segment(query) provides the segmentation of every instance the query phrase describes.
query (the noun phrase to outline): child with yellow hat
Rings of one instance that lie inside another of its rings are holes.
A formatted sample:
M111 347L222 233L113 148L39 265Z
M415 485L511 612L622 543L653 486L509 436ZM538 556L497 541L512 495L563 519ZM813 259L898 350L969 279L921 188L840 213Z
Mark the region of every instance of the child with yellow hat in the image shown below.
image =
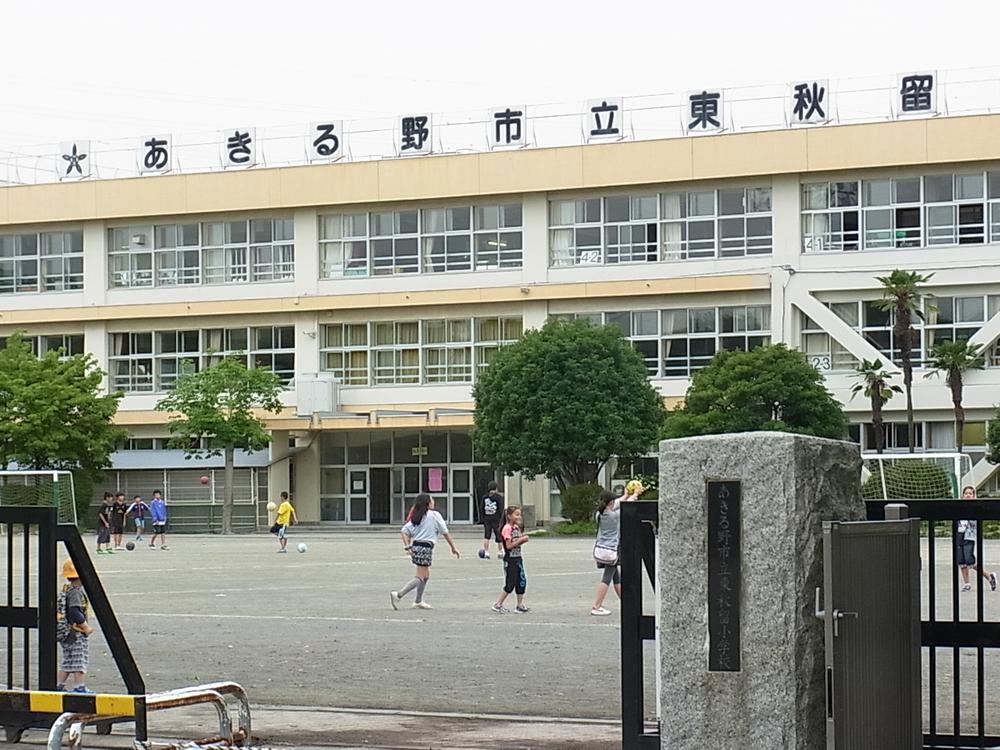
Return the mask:
M87 621L88 602L79 576L72 561L67 559L62 566L62 576L67 579L57 599L57 637L62 648L63 660L58 676L57 690L67 690L70 682L75 682L72 692L84 693L88 691L85 684L85 677L89 662L89 635L94 631Z

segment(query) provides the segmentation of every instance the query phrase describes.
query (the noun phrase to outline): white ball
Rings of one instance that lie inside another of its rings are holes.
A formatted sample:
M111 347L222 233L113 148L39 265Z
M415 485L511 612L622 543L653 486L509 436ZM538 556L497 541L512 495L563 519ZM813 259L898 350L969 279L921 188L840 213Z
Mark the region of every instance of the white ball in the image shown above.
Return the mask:
M276 510L277 506L276 505L273 501L269 501L266 506L267 511L272 511Z
M301 542L297 545L297 549L299 553L304 553L306 552L308 548L306 544Z

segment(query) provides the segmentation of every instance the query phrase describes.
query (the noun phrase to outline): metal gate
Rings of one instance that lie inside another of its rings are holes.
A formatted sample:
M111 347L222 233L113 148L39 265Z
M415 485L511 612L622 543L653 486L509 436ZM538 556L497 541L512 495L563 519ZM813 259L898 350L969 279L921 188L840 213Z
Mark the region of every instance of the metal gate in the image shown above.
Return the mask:
M817 615L824 618L825 636L827 749L832 750L882 749L917 750L921 747L920 708L920 671L919 522L904 520L873 522L825 522L823 526L824 552L824 610L820 610L817 590Z
M989 591L989 584L975 572L974 591L962 592L959 580L957 530L959 519L978 519L976 544L977 558L982 564L984 556L983 521L1000 521L1000 502L945 499L900 501L907 503L910 518L920 518L923 553L922 578L926 604L921 625L921 639L926 667L924 674L924 748L1000 748L1000 717L986 708L987 690L995 691L1000 679L995 671L988 680L985 654L1000 658L1000 619L987 619L984 609L984 596L1000 596ZM884 520L887 501L867 501L867 515L870 520ZM975 681L963 679L962 651L974 659ZM973 718L963 714L963 707L975 706Z
M142 696L145 692L144 681L76 525L58 523L57 509L48 507L0 507L0 525L4 526L6 551L5 590L0 610L0 629L4 629L5 663L5 687L7 691L54 690L56 675L56 618L57 552L61 541L81 578L92 610L100 626L129 694ZM24 729L33 726L48 726L53 718L45 713L0 705L0 724L4 727L9 741L15 741ZM144 724L140 729L145 737Z
M643 615L643 579L644 571L655 591L657 585L655 557L659 502L632 502L621 504L620 555L622 586L621 619L622 699L623 750L660 750L660 730L646 731L644 712L643 656L645 641L657 641L656 616Z

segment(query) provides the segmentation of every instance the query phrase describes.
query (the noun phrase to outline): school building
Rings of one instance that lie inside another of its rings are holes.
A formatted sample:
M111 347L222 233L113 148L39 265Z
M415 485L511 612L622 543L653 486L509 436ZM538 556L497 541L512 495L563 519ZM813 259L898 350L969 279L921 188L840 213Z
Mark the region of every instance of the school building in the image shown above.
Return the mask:
M263 503L290 486L302 521L339 525L401 523L408 497L429 490L450 523L472 523L474 500L499 473L475 450L471 386L499 348L552 316L575 316L619 326L646 360L650 379L670 406L683 396L693 374L719 351L781 341L806 352L851 416L853 438L873 448L867 400L851 398L852 369L858 361L897 355L890 317L872 304L881 295L875 277L898 267L932 275L924 320L917 323L915 398L918 450L946 450L954 446L951 398L942 378L926 379L923 361L936 341L968 337L986 350L986 369L966 374L966 446L980 487L996 490L993 468L983 460L985 425L1000 397L1000 115L980 115L370 161L2 187L0 193L0 337L23 329L38 350L89 351L107 372L107 387L125 392L117 419L131 439L115 455L106 488L142 494L163 488L179 525L217 516L222 494L222 458L191 462L166 447L165 415L152 409L188 359L203 368L228 352L242 352L249 364L271 368L288 383L282 414L266 419L274 439L268 452L238 456L238 520L245 526L264 516ZM544 522L559 515L559 497L544 477L505 477L508 501L526 505L529 522ZM906 450L904 398L888 403L889 449ZM619 477L656 464L616 467Z

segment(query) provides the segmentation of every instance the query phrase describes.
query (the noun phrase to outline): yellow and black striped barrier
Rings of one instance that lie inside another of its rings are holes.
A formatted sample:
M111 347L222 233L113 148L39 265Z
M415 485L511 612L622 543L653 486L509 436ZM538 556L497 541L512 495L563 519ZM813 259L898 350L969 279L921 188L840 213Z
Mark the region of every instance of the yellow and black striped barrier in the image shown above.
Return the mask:
M47 691L0 691L0 714L8 712L38 714L54 714L73 713L97 715L109 717L135 717L137 710L142 710L143 696L137 696L116 694L82 693Z

